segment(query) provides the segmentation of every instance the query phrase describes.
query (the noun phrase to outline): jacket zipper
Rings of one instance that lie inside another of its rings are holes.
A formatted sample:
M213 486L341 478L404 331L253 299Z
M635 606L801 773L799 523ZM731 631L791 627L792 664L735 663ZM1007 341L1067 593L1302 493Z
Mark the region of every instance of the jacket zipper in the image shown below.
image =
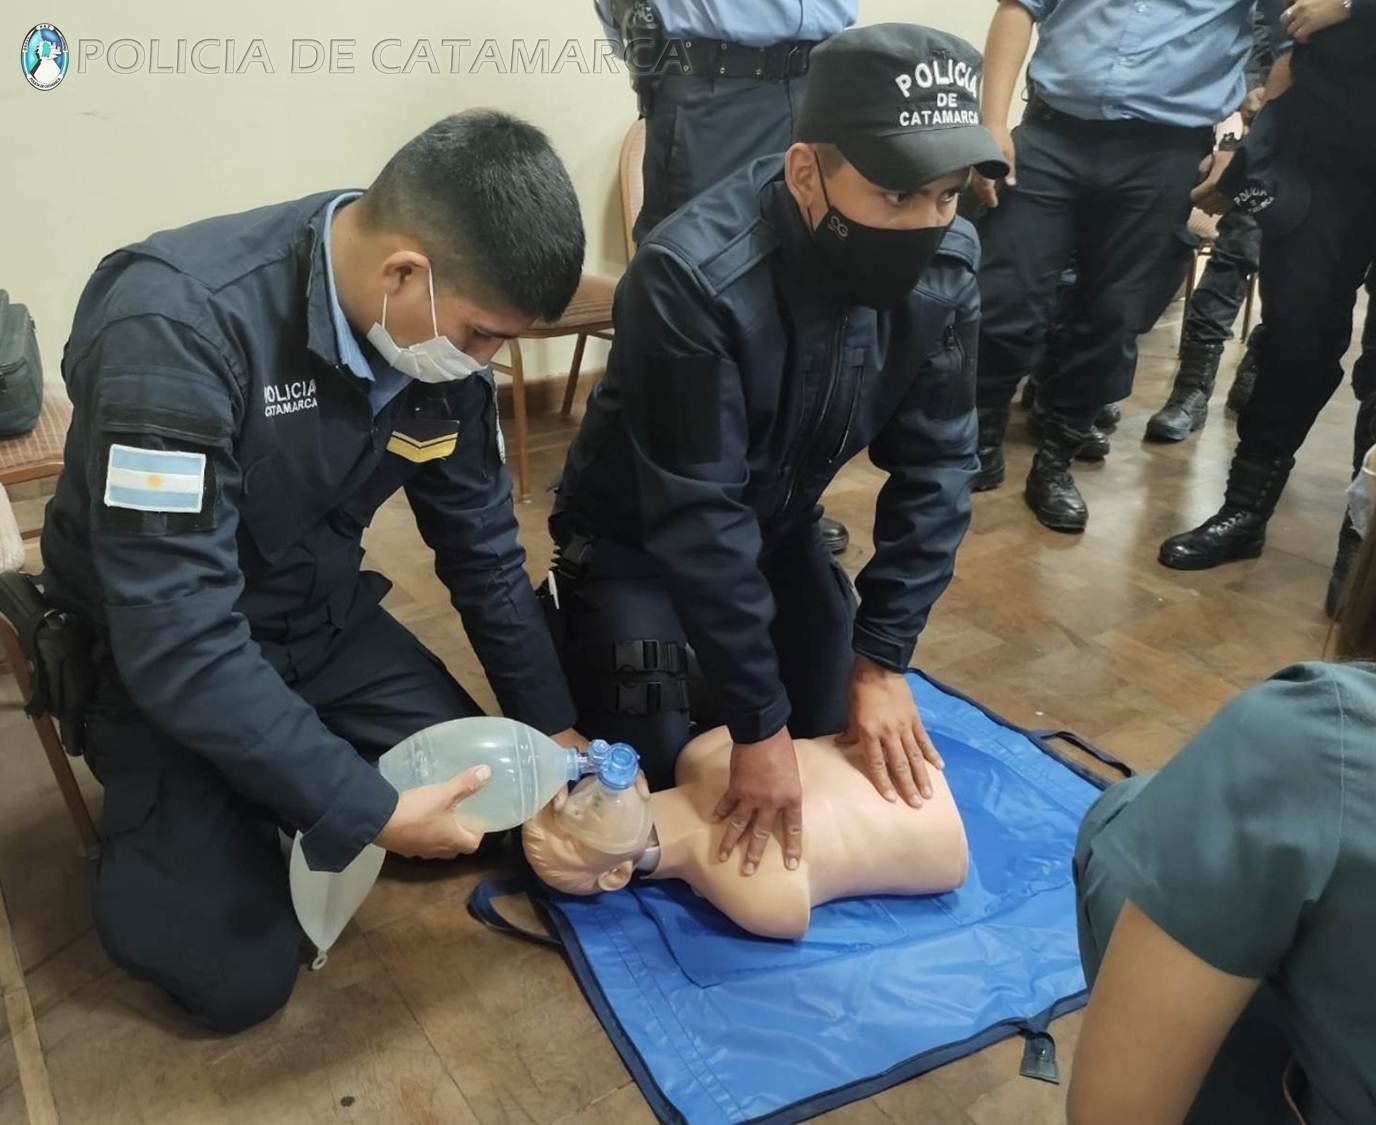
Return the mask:
M840 320L833 338L831 350L829 380L820 408L809 420L811 424L804 428L799 443L798 454L792 467L789 485L784 502L780 510L781 515L787 512L795 493L801 469L805 462L809 446L808 435L818 430L825 419L833 401L843 358L842 346L848 322L848 312ZM847 437L849 430L849 420L847 426Z
M850 405L847 415L846 425L839 440L829 455L828 462L836 460L844 449L853 426L853 422L862 384L862 374L857 374L854 384Z

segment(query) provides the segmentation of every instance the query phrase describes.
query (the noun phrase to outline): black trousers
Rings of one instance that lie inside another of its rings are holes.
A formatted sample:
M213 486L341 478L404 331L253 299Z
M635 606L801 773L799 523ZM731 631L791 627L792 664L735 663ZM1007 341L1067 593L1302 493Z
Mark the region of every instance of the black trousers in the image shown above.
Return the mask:
M1246 212L1234 210L1224 216L1219 225L1217 237L1186 314L1184 334L1186 342L1204 345L1221 344L1232 337L1234 323L1245 301L1250 283L1259 269L1261 250L1261 231L1256 219Z
M785 151L792 140L794 114L802 96L805 78L771 81L674 75L648 80L651 85L643 101L646 111L646 144L643 161L644 201L634 229L634 239L641 242L653 227L698 194L759 157Z
M651 640L687 646L687 634L654 560L639 547L609 540L596 541L586 575L579 582L560 581L561 627L555 631L579 716L579 729L588 735L627 742L637 749L652 789L674 785L674 765L692 730L720 724L709 691L695 693L692 716L687 709L666 709L637 714L618 709L607 686L619 680L666 679L663 675L628 676L611 668L611 647L618 642ZM772 633L782 678L793 709L788 728L795 737L815 737L842 731L847 724L849 674L853 663L852 636L856 605L853 585L822 542L816 523L811 523L789 543L771 552L761 567L773 593L777 611Z
M139 716L92 721L88 726L87 759L106 789L100 827L103 848L93 893L96 926L110 958L137 977L158 984L197 1022L218 1031L235 1033L277 1012L290 996L300 963L302 936L294 914L277 821L270 811L242 798L216 769L190 749L177 745ZM337 636L293 687L318 713L327 726L371 761L412 733L434 723L480 712L473 700L413 636L380 608ZM264 653L277 668L289 663L281 649L265 645Z
M977 398L982 408L1006 408L1021 377L1033 371L1053 321L1059 278L1074 257L1077 274L1073 315L1058 349L1063 357L1041 390L1045 407L1085 430L1102 406L1128 396L1136 363L1137 336L1159 315L1164 290L1183 278L1191 248L1186 238L1190 190L1198 177L1198 165L1212 145L1212 132L1136 121L1087 122L1042 107L1035 108L1016 131L1017 183L983 219L982 311Z
M1281 1095L1281 1079L1291 1055L1284 1031L1279 1001L1267 985L1263 985L1225 1040L1206 1077L1187 1121L1192 1125L1215 1125L1220 1122L1246 1122L1250 1125L1292 1125L1295 1119ZM1073 867L1077 896L1079 944L1086 980L1093 988L1116 921L1129 894L1129 873L1094 846L1099 835L1151 781L1150 775L1143 775L1112 785L1088 812L1079 833Z
M1294 230L1282 236L1263 236L1260 287L1266 314L1266 332L1256 347L1257 381L1250 400L1239 418L1239 455L1254 459L1287 458L1298 452L1317 417L1343 379L1341 361L1352 339L1354 296L1376 260L1376 157L1306 140L1303 112L1295 112L1287 123L1297 144L1301 145L1313 200L1305 218ZM1376 327L1369 319L1366 336L1373 349L1353 370L1354 385L1360 399L1369 400L1376 392Z

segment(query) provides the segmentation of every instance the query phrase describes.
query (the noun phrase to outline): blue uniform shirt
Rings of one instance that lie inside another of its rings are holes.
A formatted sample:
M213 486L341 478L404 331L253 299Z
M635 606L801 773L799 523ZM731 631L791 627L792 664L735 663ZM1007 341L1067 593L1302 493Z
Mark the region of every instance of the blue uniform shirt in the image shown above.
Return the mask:
M377 375L358 342L339 304L330 250L330 234L335 213L343 203L361 197L362 191L341 193L328 204L323 227L323 241L329 302L340 359L355 375L369 383L368 396L374 417L405 387L409 377L388 365L380 364L383 373Z
M790 41L821 41L852 25L857 18L858 0L752 0L748 3L737 0L655 0L654 7L667 38L703 38L759 47ZM595 0L596 11L614 41L621 45L620 30L611 18L610 0Z
M1237 109L1246 92L1244 69L1252 44L1252 15L1258 3L1273 25L1278 52L1290 47L1278 20L1287 0L1123 0L1110 4L1100 0L1019 0L1039 24L1039 39L1027 74L1041 97L1053 108L1086 120L1140 119L1184 127L1213 127Z

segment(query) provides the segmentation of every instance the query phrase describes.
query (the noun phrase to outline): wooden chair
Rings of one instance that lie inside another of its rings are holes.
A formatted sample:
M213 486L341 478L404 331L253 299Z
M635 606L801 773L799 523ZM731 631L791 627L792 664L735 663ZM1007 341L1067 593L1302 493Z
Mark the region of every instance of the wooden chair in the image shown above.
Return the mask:
M99 851L98 837L90 814L55 725L49 715L32 716L32 722L70 815L83 853L87 858L94 859ZM26 706L31 698L32 684L30 668L21 648L18 634L9 619L0 612L0 654L16 678L21 698ZM0 485L0 572L17 571L24 561L25 555L23 542L4 488Z
M0 439L0 487L36 480L55 477L62 471L65 441L72 414L71 406L64 397L56 396L50 389L45 396L40 417L34 429L27 434L14 438ZM25 539L37 536L37 529L25 533Z
M584 274L570 305L557 322L536 322L521 339L545 339L571 335L577 336L561 409L561 417L568 419L574 404L585 347L588 337L611 340L612 322L611 312L616 280L598 275ZM637 118L623 138L619 156L619 183L623 223L623 234L628 260L634 254L635 244L632 232L643 203L643 180L642 165L645 143L645 123ZM515 429L517 493L520 500L528 498L529 461L528 450L528 419L525 395L523 358L520 339L508 343L509 360L504 363L492 361L491 368L511 376Z
M525 392L521 339L546 339L574 335L576 339L565 398L566 410L571 406L572 394L575 389L587 339L591 336L609 340L612 325L611 310L616 280L585 273L567 309L557 322L535 322L520 338L507 342L509 362L490 361L491 368L511 376L515 429L517 496L522 502L529 497L528 419Z
M623 231L627 260L634 256L636 248L633 231L643 205L644 191L643 168L646 128L644 118L639 118L634 122L625 135L619 156L619 179L623 224Z

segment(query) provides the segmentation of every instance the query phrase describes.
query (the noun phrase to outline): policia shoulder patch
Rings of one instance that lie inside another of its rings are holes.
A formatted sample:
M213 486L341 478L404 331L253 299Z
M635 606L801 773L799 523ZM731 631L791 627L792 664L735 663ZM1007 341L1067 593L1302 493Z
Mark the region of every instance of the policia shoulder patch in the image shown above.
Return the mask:
M404 419L400 424L401 428L394 430L387 443L387 451L414 463L422 463L447 457L456 449L459 433L459 423L453 420L413 417Z

